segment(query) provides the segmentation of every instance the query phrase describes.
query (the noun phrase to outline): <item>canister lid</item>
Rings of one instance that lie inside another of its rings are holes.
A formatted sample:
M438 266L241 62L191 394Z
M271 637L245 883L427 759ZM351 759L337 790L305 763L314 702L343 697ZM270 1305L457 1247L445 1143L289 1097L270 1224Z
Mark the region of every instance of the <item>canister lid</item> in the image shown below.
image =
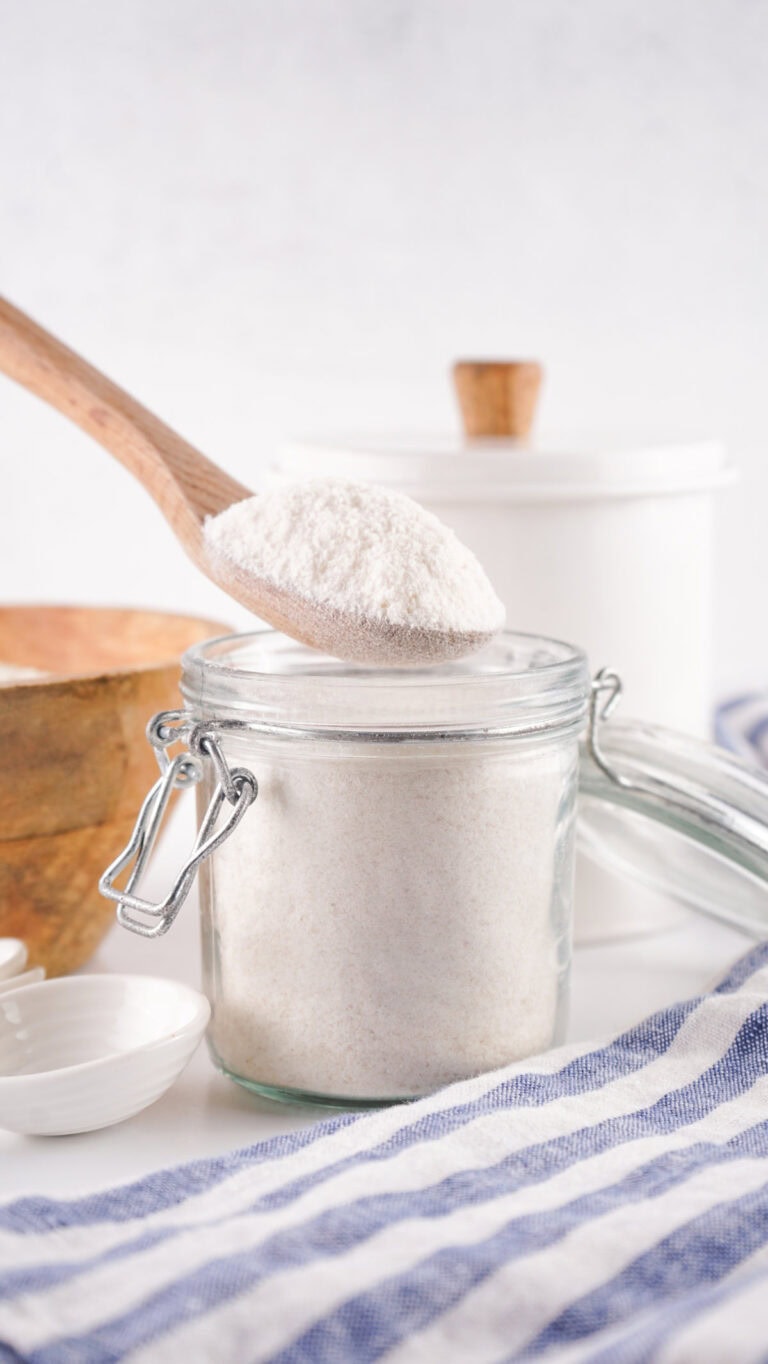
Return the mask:
M711 745L664 729L631 722L612 721L600 726L597 750L587 741L581 750L578 831L581 847L598 863L642 882L699 911L762 936L768 933L768 774Z
M722 445L714 440L692 437L677 440L613 438L609 436L536 438L525 442L504 437L471 438L423 436L360 437L293 441L285 446L269 470L272 482L332 477L373 482L398 489L426 501L483 501L494 498L525 502L599 499L706 491L732 480L734 474Z

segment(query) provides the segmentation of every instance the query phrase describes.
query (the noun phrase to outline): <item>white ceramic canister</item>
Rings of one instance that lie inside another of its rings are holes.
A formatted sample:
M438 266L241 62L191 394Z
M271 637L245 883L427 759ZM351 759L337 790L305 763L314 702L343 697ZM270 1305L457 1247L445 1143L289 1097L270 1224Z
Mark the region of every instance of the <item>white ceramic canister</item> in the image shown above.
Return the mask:
M407 493L441 518L477 555L506 606L508 628L579 641L594 664L616 667L624 681L626 714L703 738L711 732L713 651L712 604L714 493L733 478L722 446L715 441L645 442L595 439L534 441L498 437L440 439L404 437L290 442L269 470L272 483L331 476L376 483ZM612 877L580 860L577 881L576 937L583 941L617 937L666 926L680 919L679 911L637 886L616 886Z
M618 668L623 676L626 712L702 737L710 733L712 706L712 632L713 494L730 477L721 445L705 441L653 446L591 441L581 446L560 440L522 448L507 439L364 441L290 444L282 451L270 474L281 482L328 476L376 483L407 493L441 518L475 552L505 605L509 628L581 641L590 658Z

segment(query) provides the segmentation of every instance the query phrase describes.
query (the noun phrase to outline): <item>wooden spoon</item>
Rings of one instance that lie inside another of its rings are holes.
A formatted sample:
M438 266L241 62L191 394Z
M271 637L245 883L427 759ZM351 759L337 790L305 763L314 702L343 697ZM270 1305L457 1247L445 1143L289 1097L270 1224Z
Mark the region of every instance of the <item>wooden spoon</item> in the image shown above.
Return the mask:
M150 493L195 565L228 594L265 621L306 644L342 658L372 664L411 666L438 662L460 656L481 646L489 637L486 633L422 629L340 611L324 602L299 596L288 587L249 573L230 560L210 553L202 536L205 518L253 495L111 381L9 303L0 298L0 370L65 415L121 462Z

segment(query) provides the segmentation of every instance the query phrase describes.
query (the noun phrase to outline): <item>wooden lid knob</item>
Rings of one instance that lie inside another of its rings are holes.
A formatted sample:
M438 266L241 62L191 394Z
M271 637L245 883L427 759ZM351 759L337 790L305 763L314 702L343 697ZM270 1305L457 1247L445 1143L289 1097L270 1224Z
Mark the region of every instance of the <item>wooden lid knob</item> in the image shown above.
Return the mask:
M543 371L542 365L533 361L508 361L502 362L460 361L453 366L453 377L466 437L491 436L526 437L532 428Z

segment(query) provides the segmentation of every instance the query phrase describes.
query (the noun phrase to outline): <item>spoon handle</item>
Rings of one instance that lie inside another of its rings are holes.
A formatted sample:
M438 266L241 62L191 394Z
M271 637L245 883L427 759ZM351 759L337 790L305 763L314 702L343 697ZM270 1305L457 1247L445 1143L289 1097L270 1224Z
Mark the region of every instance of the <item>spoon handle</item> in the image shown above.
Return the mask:
M192 556L197 557L202 518L250 495L249 490L234 480L114 383L4 299L0 298L0 370L70 419L124 465L148 491Z

